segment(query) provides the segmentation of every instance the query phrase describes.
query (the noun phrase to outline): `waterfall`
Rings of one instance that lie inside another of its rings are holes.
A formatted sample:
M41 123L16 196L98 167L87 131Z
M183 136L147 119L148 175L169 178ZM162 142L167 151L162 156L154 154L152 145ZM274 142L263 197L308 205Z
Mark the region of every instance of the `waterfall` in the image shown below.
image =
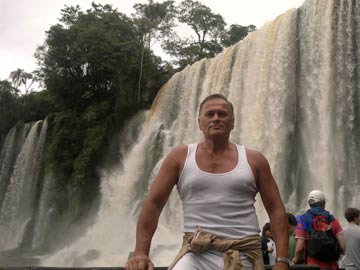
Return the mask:
M134 249L135 225L141 203L162 160L173 146L200 141L202 136L197 124L198 107L201 100L211 93L219 92L228 97L235 107L235 127L231 136L232 141L260 151L268 158L286 208L297 215L307 208L306 197L311 189L323 189L328 199L327 208L344 222L343 213L346 207L359 205L360 123L360 2L350 0L308 0L300 8L290 10L256 31L249 34L244 40L225 50L213 59L204 59L175 74L161 89L150 111L142 113L132 120L120 137L126 147L120 150L121 162L117 167L101 169L102 181L101 186L102 200L95 224L88 229L84 236L57 253L43 259L42 265L55 266L118 266L124 264L130 251ZM153 241L151 256L157 265L168 265L181 243L181 204L174 190L160 218L159 227ZM256 204L260 224L268 220L259 197Z
M29 125L26 125L17 132L21 134L16 135L16 130L12 129L9 133L4 143L2 151L1 181L3 192L3 200L0 210L0 250L8 250L14 248L27 241L31 241L31 237L30 233L34 220L33 220L35 208L36 194L36 190L39 177L40 164L44 145L47 126L47 120L39 121L33 124L28 132ZM8 149L16 149L17 154ZM12 147L15 143L18 147ZM10 180L5 183L8 178Z
M39 202L37 211L35 213L34 222L35 220L33 235L31 245L31 247L35 248L40 246L46 239L45 238L49 229L49 225L52 218L53 209L50 205L52 192L50 192L54 189L55 179L51 170L50 170L45 173L42 188L40 194Z
M26 136L32 124L26 124L22 126L16 126L11 129L7 135L0 153L0 210L5 196L6 189L10 179L14 164L24 142Z

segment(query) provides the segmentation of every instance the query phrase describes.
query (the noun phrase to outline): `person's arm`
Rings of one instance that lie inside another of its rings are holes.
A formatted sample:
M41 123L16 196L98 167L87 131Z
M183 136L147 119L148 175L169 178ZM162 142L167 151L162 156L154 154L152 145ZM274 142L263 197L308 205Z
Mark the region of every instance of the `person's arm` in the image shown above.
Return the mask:
M157 228L159 217L163 208L169 197L174 186L177 182L180 171L182 169L183 161L186 157L187 149L186 145L173 149L164 160L158 174L150 188L149 194L145 200L137 222L136 237L136 244L134 254L126 263L126 269L131 270L151 270L155 268L149 257L150 247L152 238Z
M345 242L344 238L343 233L340 233L336 235L337 240L338 239L340 246L341 253L344 254L345 252Z
M265 157L259 152L251 150L247 150L248 160L252 168L255 175L258 188L265 208L268 214L270 220L271 230L273 234L275 242L276 254L277 258L288 258L288 247L289 237L287 215L279 193L277 185L272 175L269 164ZM288 265L283 262L277 261L273 269L288 269Z
M305 239L301 238L297 238L296 246L295 251L295 256L292 262L295 264L299 264L301 261L302 260L305 249Z
M331 228L333 233L335 234L337 239L338 239L340 247L341 253L344 254L345 252L346 247L345 246L345 242L343 234L343 229L338 219L336 217L335 220L330 223Z

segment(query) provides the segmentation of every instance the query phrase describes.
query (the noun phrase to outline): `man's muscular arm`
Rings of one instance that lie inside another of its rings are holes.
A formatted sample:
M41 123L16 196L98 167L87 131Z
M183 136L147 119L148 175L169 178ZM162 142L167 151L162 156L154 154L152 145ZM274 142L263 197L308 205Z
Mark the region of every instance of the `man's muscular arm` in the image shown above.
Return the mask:
M274 178L272 175L269 164L265 157L259 152L247 149L247 154L250 165L252 168L255 175L260 194L265 208L270 219L271 230L274 236L277 257L288 258L288 245L289 239L288 224L286 212L280 196L278 188ZM276 262L274 269L288 269L288 266L283 262Z
M136 237L136 244L134 254L132 258L130 258L126 264L126 269L131 270L152 270L154 266L149 257L151 242L153 236L157 228L159 217L164 206L167 201L174 186L177 182L179 174L186 156L187 150L187 146L180 146L171 151L164 160L158 174L155 179L150 189L149 194L145 200L137 222Z

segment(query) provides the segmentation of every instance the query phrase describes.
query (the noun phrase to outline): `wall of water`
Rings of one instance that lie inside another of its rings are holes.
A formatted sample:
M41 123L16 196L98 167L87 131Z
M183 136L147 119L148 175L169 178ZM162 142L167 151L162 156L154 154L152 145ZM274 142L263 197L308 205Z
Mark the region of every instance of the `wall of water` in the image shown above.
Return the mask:
M342 0L307 0L302 7L288 11L249 36L238 44L227 49L213 59L204 59L176 74L163 86L150 111L138 115L128 125L124 133L119 135L125 147L119 150L123 159L117 167L101 169L102 181L101 188L102 200L95 224L87 230L84 237L56 253L43 258L42 263L48 266L117 266L123 264L134 247L135 225L141 203L164 156L174 146L199 141L203 137L197 126L197 113L200 101L211 93L219 92L228 97L235 107L235 128L231 137L232 141L263 152L269 161L287 209L295 214L306 210L306 196L311 189L324 189L328 199L327 208L342 220L343 212L347 206L359 206L360 122L360 1ZM168 265L181 243L181 205L175 190L162 214L158 230L154 237L151 255L157 265ZM259 198L256 206L261 224L268 220Z
M0 187L0 203L0 251L12 249L28 243L32 237L31 231L33 230L34 226L37 200L36 195L39 178L40 167L47 127L47 120L21 126L17 126L10 130L4 143L1 150Z

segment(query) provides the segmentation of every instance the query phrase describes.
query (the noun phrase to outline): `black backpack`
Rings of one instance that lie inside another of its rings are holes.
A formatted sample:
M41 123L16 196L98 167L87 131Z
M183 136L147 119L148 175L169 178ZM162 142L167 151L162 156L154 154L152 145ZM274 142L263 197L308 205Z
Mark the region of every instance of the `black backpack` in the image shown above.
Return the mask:
M332 231L328 221L325 216L321 215L313 216L311 214L312 218L311 229L307 230L309 235L309 239L307 245L307 256L312 257L321 261L328 262L338 260L340 256L341 251L340 249L340 245L338 240ZM305 215L310 215L309 213Z

